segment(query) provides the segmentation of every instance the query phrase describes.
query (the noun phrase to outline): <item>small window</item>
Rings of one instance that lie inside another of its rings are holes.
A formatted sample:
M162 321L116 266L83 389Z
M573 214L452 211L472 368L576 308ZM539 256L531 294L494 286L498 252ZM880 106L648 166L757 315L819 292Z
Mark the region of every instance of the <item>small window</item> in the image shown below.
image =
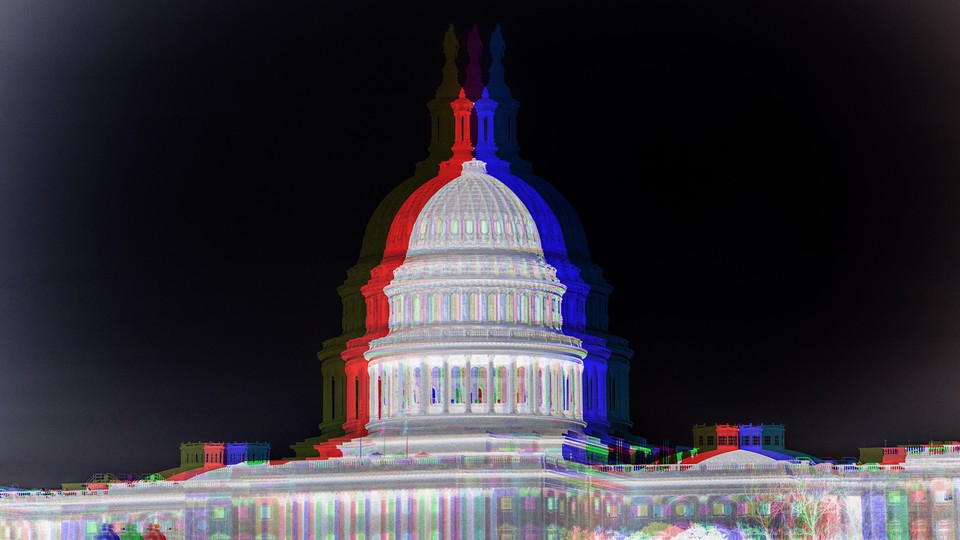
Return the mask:
M499 497L499 507L501 511L512 511L512 497Z
M749 436L744 436L742 437L741 438L741 444L742 446L746 446L749 445L749 440L750 440Z
M752 444L756 446L759 446L760 444L760 436L753 436L752 438L753 442Z
M698 446L703 446L704 444L704 438L702 435L698 437Z
M763 443L766 447L767 446L771 445L771 436L767 435L763 437Z
M774 444L775 446L779 446L780 444L780 439L779 434L778 436L774 436Z
M730 515L732 512L732 505L724 503L714 503L712 507L712 511L713 515L718 516L724 515L722 516Z
M712 446L714 443L714 436L710 435L711 436L707 436L707 444L708 446Z

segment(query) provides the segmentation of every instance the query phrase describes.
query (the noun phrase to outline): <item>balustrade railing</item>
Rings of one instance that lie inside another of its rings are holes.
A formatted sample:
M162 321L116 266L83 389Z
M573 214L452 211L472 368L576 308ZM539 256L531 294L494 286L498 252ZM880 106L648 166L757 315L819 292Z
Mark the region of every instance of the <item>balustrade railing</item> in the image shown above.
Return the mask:
M205 474L206 478L190 480L190 484L201 485L207 482L221 482L238 474L246 478L275 476L277 467L322 473L347 474L354 472L390 472L442 470L540 470L633 476L662 473L701 472L705 473L745 471L792 474L855 474L876 471L904 471L909 469L902 464L838 464L828 463L812 464L806 461L769 463L679 464L636 464L590 465L573 462L557 457L547 457L541 454L480 454L444 456L421 455L409 456L375 456L353 459L312 460L292 461L279 465L239 465L220 468ZM0 501L20 501L31 498L103 496L108 494L111 489L87 489L83 490L30 490L0 491ZM168 487L181 482L119 482L110 485L125 491L129 489L144 489ZM949 447L949 453L960 453L960 446ZM924 447L910 447L919 450L930 450Z

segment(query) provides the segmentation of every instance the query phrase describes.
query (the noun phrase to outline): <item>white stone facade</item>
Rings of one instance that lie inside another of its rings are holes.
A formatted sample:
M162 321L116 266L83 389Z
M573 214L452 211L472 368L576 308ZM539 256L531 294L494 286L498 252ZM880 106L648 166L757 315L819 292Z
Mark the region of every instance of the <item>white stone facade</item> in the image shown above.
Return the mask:
M544 258L535 221L518 197L505 185L485 171L484 162L473 160L463 164L463 174L442 187L424 206L414 225L405 261L394 271L394 279L384 290L390 305L389 335L373 341L367 354L370 389L370 422L367 430L372 433L398 426L418 432L445 428L453 416L464 432L514 430L522 424L527 432L542 430L580 430L583 426L583 350L579 339L562 334L561 300L566 289ZM504 414L524 419L523 423L504 421Z

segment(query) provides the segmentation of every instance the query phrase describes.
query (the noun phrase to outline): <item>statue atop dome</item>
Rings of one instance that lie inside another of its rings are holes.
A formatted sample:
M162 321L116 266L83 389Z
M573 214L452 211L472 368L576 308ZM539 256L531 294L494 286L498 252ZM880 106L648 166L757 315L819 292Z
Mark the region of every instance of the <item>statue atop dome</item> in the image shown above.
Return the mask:
M442 72L442 80L436 92L436 97L440 98L455 95L460 87L458 80L458 69L456 64L459 48L459 42L455 34L453 25L451 24L445 34L443 45L445 60Z
M474 102L480 98L484 85L482 79L481 57L483 49L483 44L480 37L478 28L475 23L469 32L467 44L468 62L466 70L466 81L464 86L467 98Z

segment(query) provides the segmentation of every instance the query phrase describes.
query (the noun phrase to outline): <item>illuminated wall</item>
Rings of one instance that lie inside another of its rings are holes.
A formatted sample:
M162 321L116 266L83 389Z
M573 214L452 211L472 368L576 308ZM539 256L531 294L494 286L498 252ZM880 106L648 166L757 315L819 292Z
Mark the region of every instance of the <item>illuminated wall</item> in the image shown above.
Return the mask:
M957 538L959 485L956 467L945 462L933 467L883 468L849 465L816 465L781 463L765 466L585 466L543 456L514 454L498 456L402 457L355 460L295 461L284 465L230 466L207 474L207 479L174 484L119 485L92 493L0 493L0 539L95 539L106 522L122 537L132 537L134 527L145 538L155 524L168 539L253 538L319 539L324 538L502 538L506 539L635 538L817 538L829 540L852 540L864 538L916 539Z

